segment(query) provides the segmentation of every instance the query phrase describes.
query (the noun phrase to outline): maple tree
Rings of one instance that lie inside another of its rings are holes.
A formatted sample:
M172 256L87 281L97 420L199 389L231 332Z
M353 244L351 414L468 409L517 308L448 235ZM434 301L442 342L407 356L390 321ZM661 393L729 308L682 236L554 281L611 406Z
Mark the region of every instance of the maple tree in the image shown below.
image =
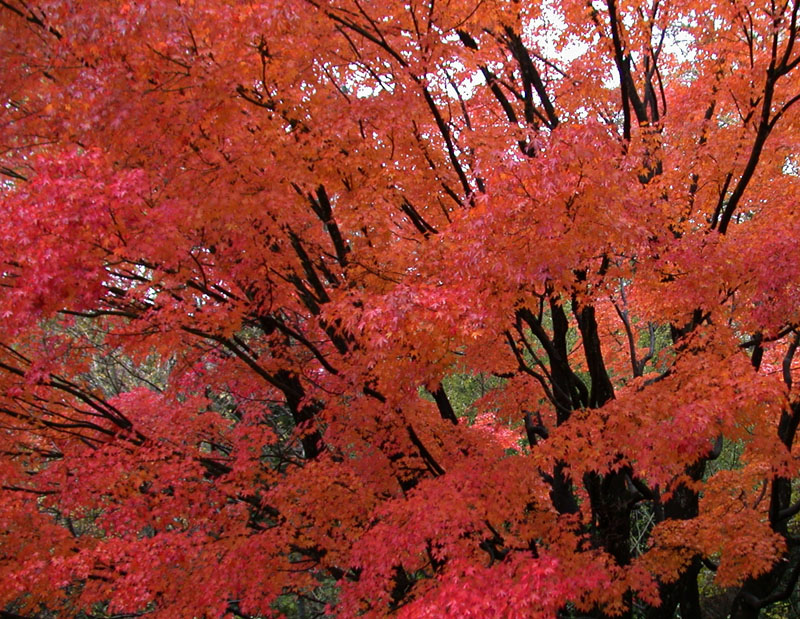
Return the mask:
M83 2L0 0L1 185L0 492L0 615L139 613L160 617L310 615L360 616L700 616L715 590L732 617L753 617L790 599L800 576L798 476L800 289L798 1L567 0L559 3L477 0L382 2L347 0Z

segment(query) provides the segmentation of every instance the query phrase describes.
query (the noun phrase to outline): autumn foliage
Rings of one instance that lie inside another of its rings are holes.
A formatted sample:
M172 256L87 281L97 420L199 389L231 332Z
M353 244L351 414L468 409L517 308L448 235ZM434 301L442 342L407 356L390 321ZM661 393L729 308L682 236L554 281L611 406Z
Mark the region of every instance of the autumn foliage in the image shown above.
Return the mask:
M551 3L498 0L279 0L155 1L1 0L0 5L0 285L0 615L203 617L329 616L470 617L698 617L716 612L746 618L790 603L800 572L798 473L800 301L800 1L567 0Z

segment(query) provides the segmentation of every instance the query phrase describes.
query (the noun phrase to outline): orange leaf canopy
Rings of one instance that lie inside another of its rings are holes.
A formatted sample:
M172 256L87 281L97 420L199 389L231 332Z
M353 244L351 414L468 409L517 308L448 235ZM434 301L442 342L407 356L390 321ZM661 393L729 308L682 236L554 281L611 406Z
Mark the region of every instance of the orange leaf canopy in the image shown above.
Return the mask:
M156 617L239 616L597 616L700 617L712 600L733 617L749 617L791 598L800 573L796 502L800 288L798 3L649 0L542 3L493 0L410 1L332 0L86 2L0 1L0 209L0 509L0 615L139 613Z

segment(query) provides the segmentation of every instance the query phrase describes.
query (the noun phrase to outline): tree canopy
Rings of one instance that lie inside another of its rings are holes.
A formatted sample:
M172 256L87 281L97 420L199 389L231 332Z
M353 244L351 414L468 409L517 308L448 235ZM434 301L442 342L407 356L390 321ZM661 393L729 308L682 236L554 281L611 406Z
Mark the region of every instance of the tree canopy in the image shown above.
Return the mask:
M0 190L3 194L0 224L0 615L203 617L330 616L469 617L700 617L714 603L735 618L754 617L791 599L800 574L798 467L800 304L800 60L798 0L568 0L542 3L513 0L285 0L149 1L0 0Z

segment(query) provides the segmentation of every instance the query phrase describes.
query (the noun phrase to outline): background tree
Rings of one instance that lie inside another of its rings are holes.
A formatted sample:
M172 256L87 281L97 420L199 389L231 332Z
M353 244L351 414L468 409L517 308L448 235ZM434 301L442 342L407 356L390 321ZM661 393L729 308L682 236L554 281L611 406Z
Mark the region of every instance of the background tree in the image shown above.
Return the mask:
M0 171L3 175L0 436L2 458L0 592L7 613L145 613L166 617L312 613L429 616L701 616L707 582L730 591L725 612L748 618L791 597L800 574L796 434L800 413L795 356L800 340L800 220L798 216L798 2L565 1L555 6L496 0L391 3L348 0L90 3L4 0L0 2ZM469 375L482 386L453 403L454 375Z

